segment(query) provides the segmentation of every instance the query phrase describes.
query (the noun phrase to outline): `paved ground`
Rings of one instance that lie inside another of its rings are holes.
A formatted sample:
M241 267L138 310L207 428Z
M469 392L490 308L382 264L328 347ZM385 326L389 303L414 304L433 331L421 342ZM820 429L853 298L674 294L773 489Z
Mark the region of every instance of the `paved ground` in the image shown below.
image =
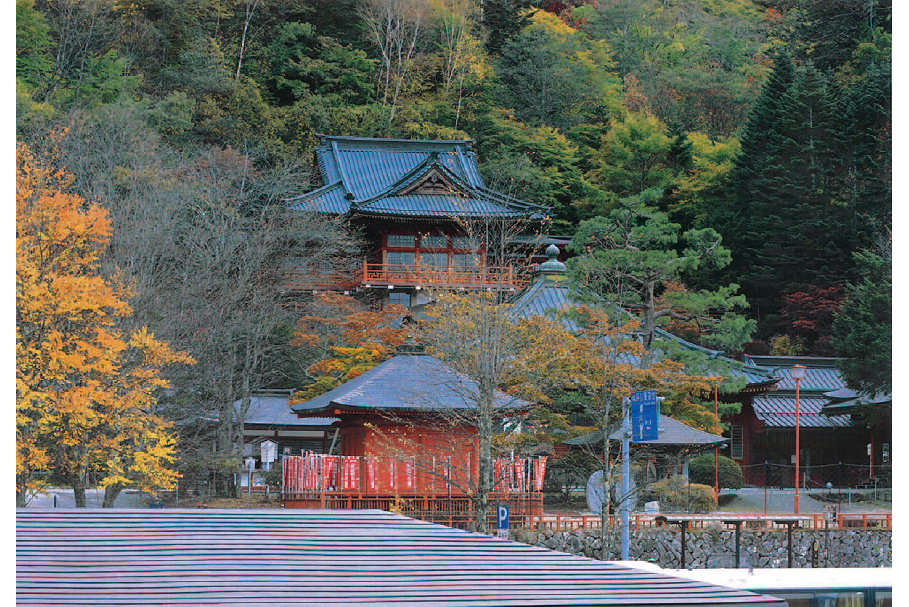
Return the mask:
M721 490L719 495L734 494L735 498L730 502L722 507L719 511L728 512L755 513L763 514L790 513L794 510L795 489L776 489L744 488L737 490ZM847 500L840 505L840 512L847 512L890 511L891 507L889 503L866 501L854 502ZM818 492L807 492L802 490L799 496L799 511L806 514L817 513L824 513L825 502L812 499L810 494ZM885 492L879 489L878 497L883 499Z
M732 501L720 508L720 512L732 512L762 514L785 514L792 513L794 508L794 489L774 489L744 488L736 491L722 490L720 495L732 493L736 496ZM60 489L52 489L46 494L34 497L27 506L31 508L71 508L75 506L72 490ZM148 508L151 498L134 490L126 490L121 492L115 503L116 508ZM840 512L857 512L890 511L892 507L889 502L872 502L868 501L853 502L843 501ZM800 514L823 513L825 503L811 498L811 492L800 491ZM547 507L546 512L552 514L581 514L590 512L579 503L577 507ZM103 490L86 490L87 508L100 508L103 497ZM192 499L188 499L185 507L191 507ZM884 497L884 492L879 490L879 498Z
M51 489L47 493L33 497L26 506L30 508L72 508L76 506L72 490L62 489ZM150 501L149 496L140 494L134 490L123 490L117 497L114 506L118 508L147 508ZM103 500L104 490L90 489L86 491L86 508L100 508Z

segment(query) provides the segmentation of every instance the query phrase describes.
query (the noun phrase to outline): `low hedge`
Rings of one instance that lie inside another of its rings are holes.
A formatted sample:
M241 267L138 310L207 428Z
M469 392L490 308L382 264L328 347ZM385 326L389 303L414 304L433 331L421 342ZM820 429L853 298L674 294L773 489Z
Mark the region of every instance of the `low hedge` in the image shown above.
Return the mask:
M701 484L686 484L683 476L679 475L650 484L645 491L645 501L659 501L661 512L676 512L683 511L695 514L708 513L715 511L718 505L716 494L712 486Z
M714 486L715 476L714 454L702 454L690 460L689 465L689 475L691 482L707 485ZM734 460L724 456L718 456L718 466L719 488L740 489L744 484L744 476L741 468Z

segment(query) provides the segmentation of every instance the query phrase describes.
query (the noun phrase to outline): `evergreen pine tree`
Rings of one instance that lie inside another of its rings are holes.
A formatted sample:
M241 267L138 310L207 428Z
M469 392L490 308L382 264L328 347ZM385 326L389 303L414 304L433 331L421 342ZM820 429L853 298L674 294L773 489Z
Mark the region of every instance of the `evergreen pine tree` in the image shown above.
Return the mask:
M843 169L840 176L841 202L850 208L856 221L856 237L866 248L882 227L891 224L892 187L892 143L891 70L889 64L879 65L873 64L869 68L864 78L852 86L844 95L843 111L844 123Z
M486 0L482 5L482 21L487 30L488 34L485 46L488 53L492 55L500 55L507 40L519 33L522 29L531 23L531 13L522 13L531 6L531 0Z
M766 210L774 207L778 201L777 194L772 188L770 171L776 168L784 145L783 136L777 129L787 110L789 92L795 77L795 70L791 57L784 51L773 57L774 67L750 115L741 138L741 150L727 184L727 197L710 208L705 223L717 229L723 237L723 242L731 250L733 262L721 280L728 281L746 271L769 271L769 268L754 268L754 253L760 244ZM763 302L754 302L755 289L749 288L748 296L754 314L759 317L765 312Z
M784 99L785 109L775 127L780 147L775 158L765 166L764 191L755 193L751 268L743 272L741 280L749 286L749 295L773 314L780 308L783 295L816 287L827 287L842 281L852 267L851 252L854 243L845 207L835 204L836 192L835 178L842 152L838 135L842 130L837 115L837 104L827 93L825 78L809 64L798 69L789 93Z

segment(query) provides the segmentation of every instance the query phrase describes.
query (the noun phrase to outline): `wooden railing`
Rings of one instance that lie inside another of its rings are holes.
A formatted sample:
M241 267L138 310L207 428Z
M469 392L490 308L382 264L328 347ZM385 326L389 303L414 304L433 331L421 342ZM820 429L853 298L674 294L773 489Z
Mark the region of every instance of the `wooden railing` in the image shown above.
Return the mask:
M288 272L283 289L289 293L312 290L352 290L360 286L378 286L425 287L504 290L521 288L530 282L531 268L514 268L510 266L490 267L437 266L420 264L377 264L364 262L359 271L345 274L330 271L312 270L301 270Z
M510 266L496 267L475 267L437 266L417 264L404 265L364 263L362 284L372 286L415 286L451 288L479 288L516 289L525 285L527 280Z

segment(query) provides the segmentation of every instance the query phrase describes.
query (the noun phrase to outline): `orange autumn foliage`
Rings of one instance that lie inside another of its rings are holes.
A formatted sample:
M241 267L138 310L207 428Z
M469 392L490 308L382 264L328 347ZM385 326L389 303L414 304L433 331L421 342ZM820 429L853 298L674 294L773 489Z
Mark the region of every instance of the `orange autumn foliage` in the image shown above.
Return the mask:
M112 234L106 210L66 191L72 181L66 173L52 171L37 161L26 146L17 146L16 191L16 448L17 503L23 504L29 492L41 489L40 474L48 471L73 486L82 484L89 468L101 477L100 486L137 486L144 491L172 488L178 476L173 467L176 437L169 423L155 414L156 392L167 385L160 372L168 364L194 362L186 353L175 352L143 328L126 335L116 324L131 314L128 290L115 279L105 279L100 273L100 258Z
M307 368L307 373L313 382L294 393L291 404L307 401L357 377L390 357L407 336L407 330L400 321L407 311L403 306L391 305L381 310L370 310L351 297L335 293L315 293L312 314L301 317L296 324L292 344L310 351L310 356L318 360Z

